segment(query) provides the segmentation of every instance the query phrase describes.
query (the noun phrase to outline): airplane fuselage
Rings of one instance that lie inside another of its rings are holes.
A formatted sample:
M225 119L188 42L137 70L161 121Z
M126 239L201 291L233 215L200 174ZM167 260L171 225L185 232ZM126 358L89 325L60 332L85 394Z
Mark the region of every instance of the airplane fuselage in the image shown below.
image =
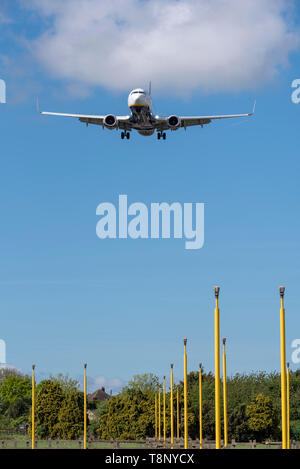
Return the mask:
M131 112L131 119L132 127L138 131L141 135L146 136L150 136L154 134L155 130L155 118L152 112L152 99L149 93L140 88L138 89L132 90L128 97L128 105Z

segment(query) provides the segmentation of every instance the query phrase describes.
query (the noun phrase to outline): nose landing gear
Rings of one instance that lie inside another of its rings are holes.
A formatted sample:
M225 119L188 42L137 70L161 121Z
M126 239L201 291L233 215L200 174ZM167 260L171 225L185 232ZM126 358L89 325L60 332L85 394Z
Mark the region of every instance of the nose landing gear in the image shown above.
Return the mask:
M166 140L166 133L164 132L158 132L157 134L157 138L159 141L162 137L163 140Z
M125 136L128 141L130 138L130 133L128 132L123 132L122 130L121 135L121 139L124 140Z

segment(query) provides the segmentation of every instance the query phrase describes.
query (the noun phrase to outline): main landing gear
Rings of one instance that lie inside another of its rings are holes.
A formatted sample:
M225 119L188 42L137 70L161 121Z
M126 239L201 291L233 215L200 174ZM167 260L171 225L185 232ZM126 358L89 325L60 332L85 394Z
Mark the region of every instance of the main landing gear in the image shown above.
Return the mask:
M126 136L127 140L131 139L130 138L130 133L128 132L123 132L122 130L121 134L121 138L123 141Z
M164 132L158 132L157 134L157 138L159 141L162 137L163 140L166 140L166 133Z

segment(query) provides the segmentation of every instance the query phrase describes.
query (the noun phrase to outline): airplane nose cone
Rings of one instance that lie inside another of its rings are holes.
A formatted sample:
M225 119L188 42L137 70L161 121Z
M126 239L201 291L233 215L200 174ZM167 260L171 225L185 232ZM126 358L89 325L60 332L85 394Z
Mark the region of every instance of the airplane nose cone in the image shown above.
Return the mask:
M136 94L134 98L134 104L137 105L143 105L145 104L144 95L140 94Z
M145 93L144 91L139 92L138 90L133 90L135 91L131 92L128 98L128 103L129 107L138 106L142 106L151 107L151 100L150 96Z

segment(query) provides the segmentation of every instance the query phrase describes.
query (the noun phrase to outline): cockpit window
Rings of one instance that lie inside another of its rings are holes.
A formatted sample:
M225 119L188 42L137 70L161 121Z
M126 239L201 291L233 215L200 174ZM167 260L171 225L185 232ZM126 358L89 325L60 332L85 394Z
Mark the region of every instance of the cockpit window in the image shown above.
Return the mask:
M145 94L145 92L143 91L134 91L130 94Z

